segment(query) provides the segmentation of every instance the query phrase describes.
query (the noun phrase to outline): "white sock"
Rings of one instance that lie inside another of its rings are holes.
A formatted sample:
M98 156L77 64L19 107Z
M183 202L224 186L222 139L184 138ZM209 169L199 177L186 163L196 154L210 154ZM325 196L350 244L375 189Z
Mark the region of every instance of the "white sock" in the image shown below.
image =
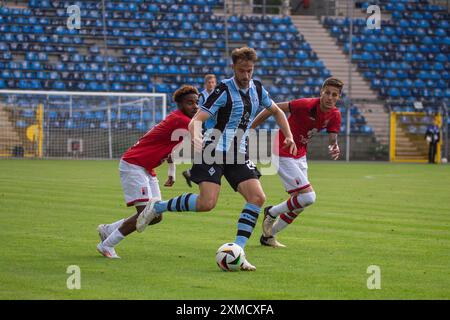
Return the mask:
M119 230L120 229L117 229L113 231L103 243L104 246L113 247L115 247L119 242L125 238Z
M314 204L316 197L314 190L313 192L303 193L291 197L287 200L279 204L274 206L269 210L269 214L274 218L285 212L290 212L295 211L299 209L303 209L308 206Z
M110 234L115 230L119 228L120 228L121 224L122 225L125 220L126 219L122 219L107 225L107 232Z
M272 231L273 235L274 235L286 228L287 226L291 224L294 220L303 210L304 209L298 209L293 212L283 213L282 215L278 216L272 228Z
M290 200L288 200L274 206L269 210L269 214L273 217L275 218L279 216L281 214L285 212L288 212L289 210L287 203Z
M272 228L272 234L275 235L279 232L281 231L289 225L288 223L278 217L277 218Z

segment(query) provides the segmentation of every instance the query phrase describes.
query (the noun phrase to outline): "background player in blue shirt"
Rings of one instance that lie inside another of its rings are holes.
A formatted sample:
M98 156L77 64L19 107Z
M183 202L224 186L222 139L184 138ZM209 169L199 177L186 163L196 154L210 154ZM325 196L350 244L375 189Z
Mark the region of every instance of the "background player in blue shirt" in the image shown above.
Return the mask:
M204 78L204 89L199 95L199 99L198 104L199 106L203 105L209 96L213 91L217 84L217 80L215 75L213 74L206 74Z

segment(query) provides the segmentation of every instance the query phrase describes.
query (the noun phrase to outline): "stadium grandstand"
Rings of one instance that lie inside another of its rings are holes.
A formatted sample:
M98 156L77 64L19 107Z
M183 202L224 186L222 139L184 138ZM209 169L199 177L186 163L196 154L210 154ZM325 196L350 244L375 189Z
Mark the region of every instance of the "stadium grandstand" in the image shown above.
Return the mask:
M21 156L27 129L35 124L40 104L51 99L44 95L33 95L30 91L93 92L150 94L155 93L166 94L169 111L172 105L171 95L180 85L189 84L202 88L204 74L213 73L221 80L230 76L230 51L244 45L256 48L259 58L254 78L260 79L276 103L297 98L318 96L322 82L331 75L341 78L346 84L344 97L338 106L343 116L341 145L347 148L346 159L375 160L401 159L426 161L424 135L428 124L439 115L444 138L449 126L447 106L450 99L450 34L448 1L409 0L338 1L173 0L54 1L45 0L0 1L0 89L4 92L0 97L1 154ZM95 103L105 108L91 109L92 97L84 96L78 99L75 108L64 98L45 104L41 130L51 132L90 130L128 130L141 134L164 117L165 109L123 108L106 112L108 100L94 99ZM368 14L366 10L371 5L378 5L381 10L381 29L367 28ZM81 28L68 28L67 23L70 14L66 9L74 4L80 8ZM311 157L319 159L327 156L313 143ZM443 157L448 157L448 139L442 139ZM44 150L39 156L65 156ZM109 156L117 157L123 149L109 152ZM326 138L324 134L316 143L322 147ZM276 123L268 121L263 128L273 128ZM396 127L392 128L391 117L397 117ZM24 94L7 92L12 90L28 92Z

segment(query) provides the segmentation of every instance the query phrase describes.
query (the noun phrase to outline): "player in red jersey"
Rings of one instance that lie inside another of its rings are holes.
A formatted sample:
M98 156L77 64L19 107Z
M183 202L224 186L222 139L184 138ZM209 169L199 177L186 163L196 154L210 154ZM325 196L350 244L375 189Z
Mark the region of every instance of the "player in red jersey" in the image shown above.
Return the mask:
M128 235L136 230L136 220L151 198L161 198L158 182L154 169L167 159L169 163L169 176L165 186L172 186L175 181L175 167L170 158L171 151L182 141L182 137L177 141L172 141L172 133L178 129L185 129L187 134L188 125L198 109L198 90L191 86L182 86L173 94L173 99L177 104L178 109L169 114L165 119L142 136L136 144L128 149L121 158L119 168L122 185L127 206L136 206L137 213L126 219L122 219L110 224L102 224L97 227L101 240L96 249L107 258L119 258L116 253L114 247ZM160 222L160 218L151 222L151 225Z
M322 86L319 98L305 98L277 104L284 111L290 113L288 120L298 150L297 155L290 154L280 147L285 139L283 133L279 132L274 144L274 154L279 157L279 164L278 173L290 197L288 200L274 206L264 208L263 233L260 239L261 244L274 247L286 247L275 239L275 235L292 223L297 216L308 206L312 205L315 201L316 195L308 179L307 170L308 166L306 161L307 145L314 134L324 129L329 133L329 154L333 160L337 160L340 154L337 138L341 123L341 116L338 108L336 108L336 103L339 98L343 88L343 82L334 77L326 79ZM251 128L255 128L270 116L268 112L264 111L258 115Z

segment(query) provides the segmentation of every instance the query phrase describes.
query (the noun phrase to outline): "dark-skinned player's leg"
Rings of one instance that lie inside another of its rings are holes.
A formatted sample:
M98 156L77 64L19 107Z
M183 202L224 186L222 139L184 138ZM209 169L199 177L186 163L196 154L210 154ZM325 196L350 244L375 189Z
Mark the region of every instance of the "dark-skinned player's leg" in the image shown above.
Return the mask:
M97 247L97 249L100 253L106 257L111 258L119 258L114 249L115 246L127 236L135 231L136 231L136 222L139 215L144 209L146 205L137 205L136 208L137 213L124 220L120 220L112 225L103 225L99 227L99 233L106 233L105 229L112 226L116 224L120 224L120 226L111 232L105 238ZM160 215L149 224L156 224L162 221L162 215Z
M194 165L190 171L191 175L191 181L199 185L199 194L189 193L183 193L183 194L166 201L160 201L153 199L150 200L145 209L139 216L137 220L136 226L137 232L143 232L149 223L159 215L165 211L178 212L183 212L187 211L194 212L203 212L212 210L216 205L220 189L221 179L223 172L223 166L221 165L194 164Z
M145 206L136 206L137 213L132 216L131 216L124 221L122 225L119 229L123 236L126 236L135 231L136 231L136 222L139 215L145 208ZM154 220L149 223L149 225L153 225L158 223L162 221L162 214L157 216Z

